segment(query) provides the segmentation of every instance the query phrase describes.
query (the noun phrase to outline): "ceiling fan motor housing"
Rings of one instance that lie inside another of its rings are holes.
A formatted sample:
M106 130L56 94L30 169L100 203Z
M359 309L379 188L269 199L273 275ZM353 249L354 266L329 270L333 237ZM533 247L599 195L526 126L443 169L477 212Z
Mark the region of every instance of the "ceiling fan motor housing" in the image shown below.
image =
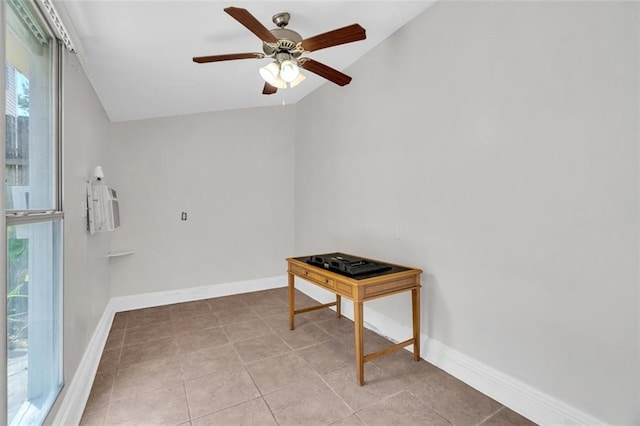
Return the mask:
M296 51L296 47L303 39L297 32L283 28L271 29L270 31L278 40L277 46L274 49L274 46L267 43L263 43L263 50L266 55L270 56L279 52L286 52L296 58L300 56L302 52Z

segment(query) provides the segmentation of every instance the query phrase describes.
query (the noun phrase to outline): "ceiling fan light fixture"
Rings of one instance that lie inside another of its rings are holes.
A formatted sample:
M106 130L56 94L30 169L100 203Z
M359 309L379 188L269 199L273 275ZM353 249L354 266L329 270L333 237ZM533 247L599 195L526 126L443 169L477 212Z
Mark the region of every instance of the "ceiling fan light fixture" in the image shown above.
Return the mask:
M276 80L280 80L279 76L280 68L278 62L272 62L267 65L259 69L259 72L264 81L265 81L276 88Z
M297 76L296 79L289 83L289 87L292 88L296 86L304 80L306 79L306 75L305 77L300 71Z
M291 60L284 60L280 65L280 76L285 82L290 83L296 80L300 73L299 68L295 62Z
M286 82L280 78L279 77L272 83L268 83L275 87L279 89L286 89L288 86Z

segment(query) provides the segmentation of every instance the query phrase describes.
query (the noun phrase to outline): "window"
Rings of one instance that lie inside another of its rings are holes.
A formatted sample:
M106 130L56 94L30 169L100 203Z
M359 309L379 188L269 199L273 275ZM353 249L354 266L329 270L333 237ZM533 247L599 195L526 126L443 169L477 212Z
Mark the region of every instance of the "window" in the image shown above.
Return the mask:
M6 272L7 314L7 425L42 424L62 386L62 233L63 221L59 173L58 124L58 44L35 5L28 0L9 0L5 3L6 35L5 80L6 128L5 203L7 247Z

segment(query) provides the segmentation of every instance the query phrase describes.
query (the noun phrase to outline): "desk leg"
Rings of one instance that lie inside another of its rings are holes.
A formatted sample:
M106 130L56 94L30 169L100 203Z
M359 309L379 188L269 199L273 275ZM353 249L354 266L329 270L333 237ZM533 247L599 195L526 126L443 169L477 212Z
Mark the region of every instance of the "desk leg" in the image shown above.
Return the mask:
M413 327L414 349L413 353L414 357L414 360L419 361L420 359L420 288L416 288L412 290L412 311Z
M289 314L290 330L294 330L295 327L294 322L295 298L294 276L292 273L288 273L288 294Z
M354 301L354 312L355 344L356 370L357 382L361 387L364 383L364 350L363 346L364 341L363 336L363 302Z
M336 314L337 318L341 318L341 296L337 294L336 295Z

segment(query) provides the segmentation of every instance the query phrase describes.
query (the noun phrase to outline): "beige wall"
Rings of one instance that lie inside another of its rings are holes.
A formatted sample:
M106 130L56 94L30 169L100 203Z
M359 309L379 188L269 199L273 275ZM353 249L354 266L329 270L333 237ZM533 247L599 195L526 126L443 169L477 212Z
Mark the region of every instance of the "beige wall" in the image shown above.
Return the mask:
M293 252L293 170L294 130L288 130L286 124L295 122L295 109L291 107L275 107L222 112L112 124L110 140L110 162L105 172L114 177L108 181L118 192L122 221L121 227L112 234L112 250L129 249L136 251L134 255L111 260L112 296L119 296L178 289L281 275L285 269L285 258ZM187 221L180 221L182 211L187 212Z
M295 189L296 254L341 250L408 264L424 269L422 327L433 338L602 420L616 424L638 423L638 197L638 5L630 3L544 2L438 2L347 70L354 82L343 89L328 84L298 104ZM372 301L369 307L409 326L408 296Z
M65 51L64 90L64 148L63 152L64 206L65 213L64 232L64 381L69 385L78 367L110 296L109 271L109 262L106 255L109 250L109 234L89 235L86 229L86 219L83 206L86 195L85 182L91 177L94 166L105 164L107 159L109 120L75 56ZM51 423L68 387L63 390L48 418Z

